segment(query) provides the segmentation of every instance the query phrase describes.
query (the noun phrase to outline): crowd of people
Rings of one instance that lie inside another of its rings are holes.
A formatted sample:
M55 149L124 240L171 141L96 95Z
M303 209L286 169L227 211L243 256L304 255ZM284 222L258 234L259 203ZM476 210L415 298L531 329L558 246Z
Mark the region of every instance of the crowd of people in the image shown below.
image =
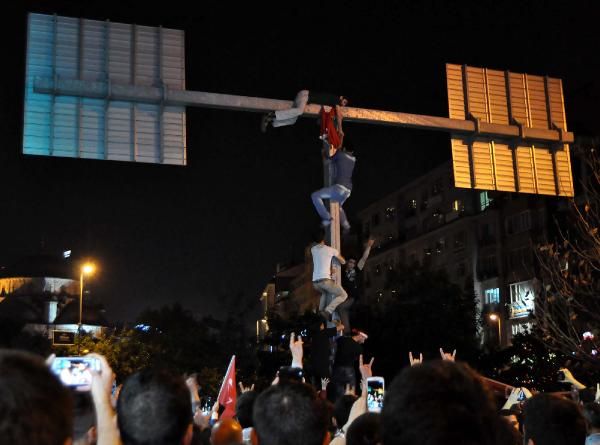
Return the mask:
M97 360L98 368L93 370L90 391L75 390L62 383L59 374L51 370L54 356L46 360L22 351L0 350L0 444L47 445L89 444L108 445L187 445L200 444L223 445L321 445L329 443L336 445L488 444L493 445L588 445L600 443L600 406L597 399L585 404L552 394L533 394L524 388L513 388L503 407L498 407L485 379L467 365L455 360L456 351L449 353L441 350L438 360L427 360L409 354L410 362L386 388L381 412L369 412L367 401L367 382L372 380L374 360L366 361L361 354L356 362L348 365L359 370L360 379L344 376L347 382L340 394L324 376L317 388L302 380L302 372L279 372L269 387L261 391L240 384L233 417L219 417L223 410L217 401L208 413L201 408L198 383L193 376L184 377L161 369L144 369L128 377L118 391L114 390L114 374L104 356L92 354L86 357ZM303 340L292 335L289 342L293 369L301 370L304 361ZM566 369L565 381L580 385Z

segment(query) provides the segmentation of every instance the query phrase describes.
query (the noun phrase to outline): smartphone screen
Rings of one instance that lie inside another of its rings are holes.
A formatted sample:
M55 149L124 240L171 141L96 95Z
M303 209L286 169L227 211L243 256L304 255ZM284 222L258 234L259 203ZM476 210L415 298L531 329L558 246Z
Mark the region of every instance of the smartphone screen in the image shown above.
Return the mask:
M83 357L56 357L52 363L50 371L54 372L65 386L72 387L83 392L91 388L92 375L91 370L100 371L100 365L97 358Z
M367 380L367 407L369 412L381 412L383 404L384 394L384 377L369 377Z

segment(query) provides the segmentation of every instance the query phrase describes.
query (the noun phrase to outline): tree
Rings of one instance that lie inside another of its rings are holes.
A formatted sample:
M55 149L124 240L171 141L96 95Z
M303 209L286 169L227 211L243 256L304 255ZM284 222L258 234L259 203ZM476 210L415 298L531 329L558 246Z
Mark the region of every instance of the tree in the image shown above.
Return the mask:
M588 174L582 179L582 192L579 198L571 201L569 211L563 219L555 218L557 233L555 239L539 247L537 254L541 266L543 287L541 296L536 307L537 328L541 332L543 341L551 348L598 365L600 349L597 345L595 339L600 333L600 235L598 231L600 226L600 158L596 149L597 141L592 141L579 147Z
M408 363L408 351L423 353L425 358L439 358L439 347L449 350L457 349L461 360L474 360L478 352L478 310L475 295L472 288L464 290L449 281L446 273L433 271L425 267L404 267L391 272L388 278L388 290L381 297L377 305L368 305L363 320L358 320L357 326L361 325L369 333L369 339L365 344L366 353L375 356L378 372L389 378L396 374L400 368Z

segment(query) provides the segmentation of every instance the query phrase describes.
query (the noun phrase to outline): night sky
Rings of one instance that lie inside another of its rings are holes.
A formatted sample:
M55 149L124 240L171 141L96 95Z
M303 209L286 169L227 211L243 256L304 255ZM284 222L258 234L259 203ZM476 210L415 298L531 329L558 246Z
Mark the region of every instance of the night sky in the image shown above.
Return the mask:
M71 249L74 253L95 258L100 268L92 283L94 296L106 305L111 320L131 320L143 309L178 301L197 314L222 317L235 293L256 300L278 263L301 259L311 231L318 223L309 195L323 184L316 122L303 118L294 126L259 133L260 114L188 108L188 167L182 167L25 156L21 154L26 24L27 11L182 29L186 32L187 89L291 100L300 88L329 91L351 97L351 106L443 116L448 116L444 66L447 62L563 78L569 129L577 134L600 135L600 13L594 2L530 1L508 2L496 1L460 2L441 1L353 2L292 2L170 1L159 7L148 1L14 1L3 14L3 74L0 122L3 137L0 149L1 192L0 264L8 264L18 256ZM358 210L451 157L447 134L361 124L346 124L346 137L353 140L358 152L353 193L346 206L351 221Z

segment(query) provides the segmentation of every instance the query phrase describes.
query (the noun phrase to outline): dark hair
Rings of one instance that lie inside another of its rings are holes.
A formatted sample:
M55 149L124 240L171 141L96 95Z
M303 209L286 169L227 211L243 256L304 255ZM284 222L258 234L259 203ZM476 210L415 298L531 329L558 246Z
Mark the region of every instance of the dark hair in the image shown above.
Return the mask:
M494 445L499 444L508 435L510 426L498 416L491 393L484 387L478 374L465 364L439 360L434 360L415 366L405 368L394 380L386 392L382 413L383 441L384 445L411 445L422 442L425 436L428 444L463 444Z
M252 416L253 412L253 407L258 394L256 391L248 391L243 393L237 398L236 405L236 417L242 428L247 428L253 426Z
M350 140L344 139L344 142L343 147L344 151L351 153L356 154L356 148L352 142Z
M583 414L589 428L600 429L600 404L593 402L587 403L583 406Z
M272 386L258 396L254 406L253 413L254 429L261 445L321 445L327 433L327 418L323 403L317 399L314 389L306 384L289 382Z
M3 443L14 445L63 445L66 440L72 437L73 400L69 391L48 368L41 358L28 353L18 351L0 350L0 437Z
M315 229L312 233L312 238L314 242L319 243L325 240L326 234L325 230L322 228L317 228L319 229Z
M74 395L74 413L73 417L74 421L73 430L73 440L76 441L86 436L90 429L96 425L96 416L92 398L90 392L76 392Z
M342 428L348 420L351 408L355 401L356 401L357 397L352 395L343 395L337 399L334 405L334 409L333 416L335 418L338 428Z
M117 416L119 428L124 445L179 445L192 421L192 414L190 396L189 392L182 377L173 375L166 371L148 370L143 370L128 378L125 382L119 396L117 406Z
M382 440L381 428L381 418L379 414L367 412L363 414L355 419L350 425L346 434L346 445L375 445L380 444Z
M583 444L586 436L585 421L578 407L573 401L546 394L537 394L525 402L523 411L524 425L524 444L532 439L536 445L556 445Z

